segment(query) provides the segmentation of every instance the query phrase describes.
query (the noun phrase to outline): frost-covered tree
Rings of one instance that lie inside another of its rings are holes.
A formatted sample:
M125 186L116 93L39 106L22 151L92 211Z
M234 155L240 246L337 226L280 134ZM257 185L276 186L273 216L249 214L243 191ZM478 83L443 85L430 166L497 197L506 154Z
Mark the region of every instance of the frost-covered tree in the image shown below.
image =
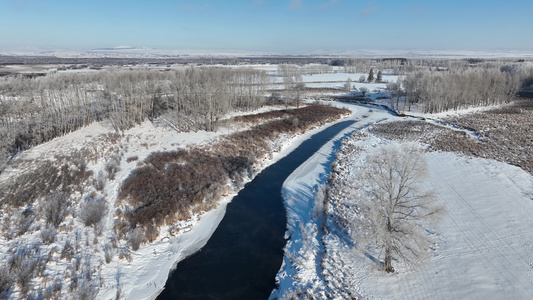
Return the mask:
M373 68L371 68L368 75L367 80L369 82L373 82L374 78L374 72Z
M350 77L346 80L346 81L344 85L344 88L346 92L350 92L352 84L352 81Z
M380 71L379 70L377 74L376 81L377 83L381 83L382 81L382 72Z
M391 94L390 102L391 108L399 110L399 104L401 88L401 84L398 80L398 82L389 82L387 85L387 89Z
M296 65L284 64L278 65L278 75L283 78L284 90L284 94L285 104L288 108L289 103L294 101L298 108L301 100L301 94L305 88L305 84L303 81L302 72L303 74L302 68Z
M360 178L363 183L359 188L359 217L352 221L353 228L352 233L357 241L369 246L375 246L379 248L384 256L384 269L388 272L394 272L393 260L401 261L413 268L423 261L431 240L425 229L425 225L437 223L445 208L436 205L433 192L424 190L422 186L423 179L427 176L427 163L423 154L415 145L407 144L400 148L393 146L382 147L367 157L365 168Z
M360 87L359 90L362 94L363 97L365 97L368 92L368 88L364 87Z

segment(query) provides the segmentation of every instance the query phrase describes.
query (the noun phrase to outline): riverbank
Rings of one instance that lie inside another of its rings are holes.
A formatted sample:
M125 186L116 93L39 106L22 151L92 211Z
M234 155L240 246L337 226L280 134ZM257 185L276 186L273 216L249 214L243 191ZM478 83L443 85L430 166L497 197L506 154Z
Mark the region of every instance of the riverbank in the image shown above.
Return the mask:
M329 175L330 166L335 158L335 151L339 146L342 139L354 131L364 128L371 124L394 118L389 112L383 109L368 107L360 105L342 104L353 112L349 118L356 122L339 133L289 176L283 186L282 193L287 211L287 227L286 238L290 238L285 248L285 255L283 264L276 278L279 288L274 291L270 297L272 299L294 296L298 296L298 290L315 289L324 285L320 268L320 260L323 250L321 238L323 221L320 207L316 207L315 197L320 186L325 183Z
M118 279L116 285L110 285L100 290L100 296L104 299L112 298L116 293L118 283L123 294L129 299L155 299L162 290L171 270L182 260L202 248L210 238L225 214L227 204L231 202L238 191L237 189L219 201L216 208L197 216L193 216L192 221L182 226L181 233L174 237L164 237L151 244L136 251L131 262L122 262L117 268ZM303 134L295 136L283 136L277 140L272 142L279 151L273 153L270 159L265 160L258 166L256 174L286 156L308 138L327 127L346 120L346 117L310 130Z
M277 275L281 287L271 295L271 299L301 298L311 294L314 298L363 299L422 299L435 298L450 299L467 297L472 299L503 298L527 299L533 292L531 261L533 245L532 223L533 203L533 176L517 167L488 159L472 158L449 152L427 152L430 175L426 182L427 189L435 189L439 204L446 206L447 213L439 226L429 233L434 237L435 243L430 250L431 260L419 270L411 270L400 264L395 267L397 272L390 274L381 271L378 264L360 252L354 251L353 242L336 224L335 216L350 220L350 216L336 216L337 211L328 211L328 221L318 218L314 205L317 187L324 182L335 148L325 146L324 151L307 161L287 179L283 189L289 216L289 240L286 247L285 264ZM340 167L343 171L341 180L351 180L352 169L360 165L366 154L371 153L381 144L398 143L373 135L363 128L361 138L353 141L361 150L346 157L347 164Z

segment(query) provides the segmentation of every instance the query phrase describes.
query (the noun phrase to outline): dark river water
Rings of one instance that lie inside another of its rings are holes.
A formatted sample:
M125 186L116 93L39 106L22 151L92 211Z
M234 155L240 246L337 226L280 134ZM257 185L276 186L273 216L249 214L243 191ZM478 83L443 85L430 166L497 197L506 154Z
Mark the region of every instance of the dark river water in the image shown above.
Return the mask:
M171 273L162 292L157 299L267 299L275 287L275 276L280 269L284 253L283 249L286 243L284 236L286 229L286 212L281 194L282 184L293 171L339 132L355 122L346 121L330 127L312 136L287 156L264 170L242 189L227 206L226 214L208 242L202 249L177 264L177 268Z

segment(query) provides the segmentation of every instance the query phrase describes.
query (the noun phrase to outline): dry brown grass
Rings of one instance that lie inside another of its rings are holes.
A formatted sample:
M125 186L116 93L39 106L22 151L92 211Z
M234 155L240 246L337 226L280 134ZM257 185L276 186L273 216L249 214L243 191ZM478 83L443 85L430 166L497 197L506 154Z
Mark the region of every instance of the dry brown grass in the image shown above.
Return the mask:
M533 174L533 101L528 100L524 101L518 101L504 107L483 112L448 118L444 120L447 124L461 128L468 128L479 135L476 140L463 132L455 131L422 121L403 121L379 124L372 127L372 132L390 139L403 140L415 140L429 144L433 150L456 152L471 156L497 160L506 163L518 166Z
M154 223L157 227L166 224L171 224L177 214L180 218L189 214L191 210L198 212L213 207L216 203L217 199L227 192L226 184L230 180L238 184L253 173L254 165L272 152L268 143L282 134L296 134L337 119L349 111L327 106L310 105L299 109L271 112L243 118L248 122L254 122L259 119L273 119L273 120L253 127L248 130L230 135L224 138L217 144L212 146L209 150L200 148L154 153L145 159L143 167L134 170L122 186L119 196L119 200L127 202L133 208L123 213L133 228L138 225L146 227ZM120 235L123 229L119 227L115 231Z

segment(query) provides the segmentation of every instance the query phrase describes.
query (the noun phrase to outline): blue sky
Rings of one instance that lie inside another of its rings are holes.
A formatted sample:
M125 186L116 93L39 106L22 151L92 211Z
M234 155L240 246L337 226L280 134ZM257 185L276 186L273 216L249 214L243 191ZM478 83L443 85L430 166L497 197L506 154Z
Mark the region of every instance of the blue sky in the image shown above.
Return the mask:
M147 47L165 49L230 50L273 52L283 54L370 49L387 50L478 50L483 51L515 49L533 51L533 0L509 0L505 1L485 0L386 0L374 1L352 0L198 0L161 0L155 1L125 0L0 0L0 49L34 48L51 49L71 49L84 50L97 48L121 46Z

